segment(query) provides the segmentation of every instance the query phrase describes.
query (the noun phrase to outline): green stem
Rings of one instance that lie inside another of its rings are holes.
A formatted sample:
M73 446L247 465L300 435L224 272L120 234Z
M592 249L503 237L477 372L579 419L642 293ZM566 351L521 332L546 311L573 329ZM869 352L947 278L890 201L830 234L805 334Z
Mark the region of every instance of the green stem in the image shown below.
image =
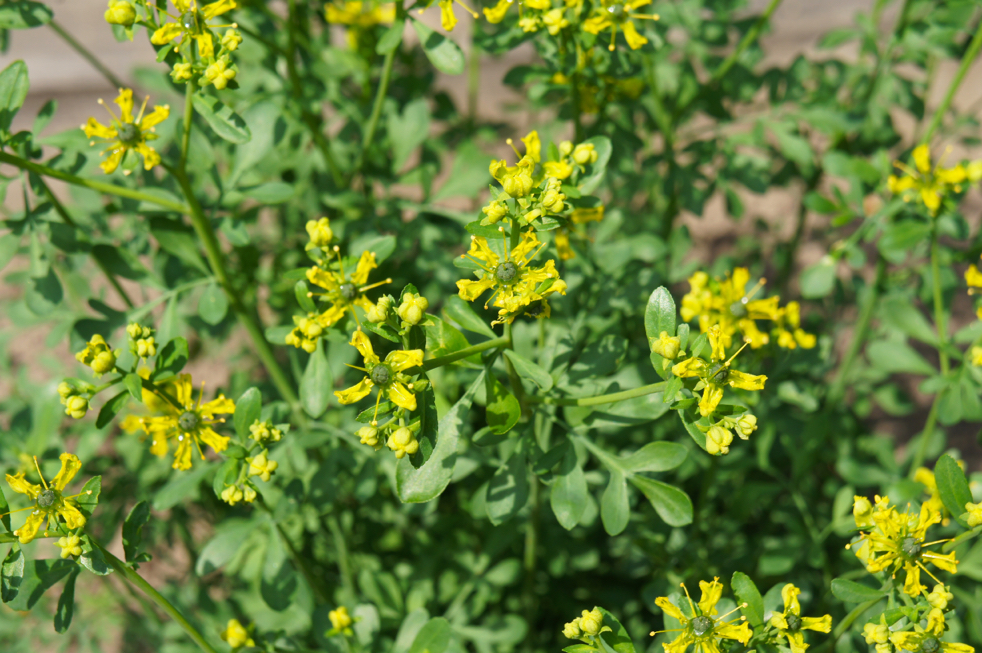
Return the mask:
M953 101L955 94L976 57L982 47L982 22L980 22L976 32L966 52L962 59L961 64L941 104L935 112L929 125L922 137L920 142L924 144L928 143L940 124Z
M424 361L423 366L410 368L403 372L408 375L416 374L448 365L452 363L469 357L474 354L491 349L508 345L510 341L507 336L502 336L457 351L450 354L437 357Z
M193 123L193 116L194 112L193 105L193 99L196 88L196 82L192 79L187 82L186 88L185 109L181 149L181 153L179 165L179 170L183 175L186 171L186 166Z
M948 354L946 350L947 336L946 318L940 274L940 258L937 221L935 218L932 223L930 259L931 268L934 312L938 341L939 364L942 375L948 375L950 364Z
M852 340L830 389L827 397L828 405L834 405L839 403L843 397L849 372L857 357L865 341L878 300L881 289L886 273L886 262L884 258L878 255L875 277L869 288L867 296L860 310L860 314L856 324Z
M982 534L982 525L971 530L962 533L943 546L942 551L946 553L951 551L958 547L961 544Z
M211 646L194 626L190 624L184 616L164 597L152 586L131 568L101 545L93 540L93 544L101 551L108 564L128 582L136 588L140 590L181 626L200 648L207 653L217 653L216 649Z
M382 75L376 93L371 113L366 128L361 148L352 171L352 175L360 172L364 164L365 158L375 136L383 104L386 97L394 63L396 48L386 54L383 64Z
M540 490L538 476L529 469L525 471L530 476L530 500L531 508L528 519L525 536L523 565L524 571L524 580L523 599L527 622L531 625L535 623L535 616L538 605L535 589L535 580L538 564L537 556L540 520ZM527 642L530 648L534 638L535 628L529 628Z
M943 389L938 392L933 401L930 409L923 429L921 433L919 443L911 462L909 477L913 478L917 470L923 463L925 459L928 446L937 421L939 405L946 390Z
M84 46L80 43L59 24L52 19L47 25L52 29L73 49L78 53L96 69L111 84L117 89L121 89L128 86L113 73L101 62Z
M287 549L292 559L305 579L311 590L322 603L330 603L330 598L319 582L317 578L309 567L305 559L296 549L288 537L279 523L274 522L276 531L282 542ZM272 520L272 515L268 507L263 502L261 504Z
M138 321L148 314L158 305L168 300L172 297L191 288L216 282L215 278L211 276L207 276L183 284L164 293L143 305L128 312L127 315L127 322Z
M722 79L733 66L746 49L756 41L760 33L769 20L771 16L783 0L772 0L764 12L757 21L745 35L736 48L723 62L720 66L713 74L710 80L710 85Z
M129 309L134 309L134 304L129 296L125 291L116 277L101 258L94 256L92 258L95 263L103 273ZM72 227L77 227L77 223L70 216L62 203L57 198L43 179L35 175L35 178L42 188L51 203L65 224Z
M526 399L531 403L539 403L553 405L576 406L588 406L619 402L656 393L664 390L667 382L659 382L632 389L614 393L589 397L575 398L565 398L530 396Z
M5 152L0 152L0 163L6 163L36 174L58 179L74 185L88 188L99 192L153 204L169 210L184 214L189 212L188 206L176 203L163 198L138 191L110 184L86 179L62 172L41 164L38 164Z
M341 577L345 595L344 602L349 605L354 605L357 599L357 595L349 561L347 548L344 534L335 515L331 514L326 518L328 526L333 538L338 559L338 567Z

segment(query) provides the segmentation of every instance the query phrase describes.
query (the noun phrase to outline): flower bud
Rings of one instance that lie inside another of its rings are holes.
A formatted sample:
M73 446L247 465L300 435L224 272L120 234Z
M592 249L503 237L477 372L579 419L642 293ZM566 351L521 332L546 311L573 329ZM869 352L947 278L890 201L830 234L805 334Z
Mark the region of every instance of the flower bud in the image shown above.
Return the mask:
M652 352L656 353L669 360L674 360L678 355L680 350L681 344L680 338L676 336L669 336L668 331L662 331L657 339L651 343L651 348Z
M229 68L227 59L223 58L217 60L206 68L204 74L205 82L201 85L213 84L216 90L224 90L229 82L233 80L236 76L237 72L234 68Z
M559 152L561 156L565 157L570 155L573 151L574 147L572 141L567 140L560 143L558 147Z
M563 634L567 639L576 639L582 636L582 632L580 628L579 619L574 619L573 621L569 622L564 625Z
M735 428L740 438L746 440L757 428L757 419L754 415L747 413L739 418L736 422Z
M107 11L103 14L107 23L120 25L126 27L131 27L134 23L136 19L136 12L133 6L125 0L110 0Z
M870 528L874 526L873 513L873 508L869 500L865 497L855 495L854 499L853 514L858 528Z
M156 345L154 336L147 338L142 338L136 341L136 347L138 356L144 359L150 357L155 356L157 352Z
M249 476L259 476L262 481L268 482L278 466L278 462L268 460L267 453L265 450L257 456L245 459L249 464Z
M555 190L549 190L543 194L541 201L544 209L554 213L562 212L564 205L565 195Z
M59 539L55 544L61 548L60 555L62 559L66 559L72 556L78 556L82 555L81 541L79 535L68 535Z
M966 519L969 527L972 528L982 524L982 503L975 504L966 502L965 509L968 514Z
M63 381L58 386L57 391L61 398L63 403L70 397L76 395L79 391L73 384Z
M597 162L598 154L592 144L578 144L572 152L572 157L575 162L580 165L585 165L589 163Z
M230 619L225 630L220 635L221 639L227 642L232 649L235 650L247 646L255 646L254 640L250 637L248 632L244 626L236 619Z
M241 34L236 29L230 29L226 31L221 40L221 45L230 52L234 52L243 41Z
M403 302L397 310L397 313L404 323L403 326L410 325L416 325L421 321L429 304L426 298L418 294L413 294L407 293L403 298Z
M356 431L356 435L359 436L361 443L372 447L377 451L381 448L378 429L370 426L365 426Z
M310 239L310 247L326 248L333 239L333 232L330 227L330 220L326 217L321 217L318 221L311 220L307 222L305 227Z
M243 501L248 503L252 503L255 499L257 495L256 490L248 483L243 486L242 492L243 494Z
M84 417L89 409L89 403L88 399L78 395L75 395L67 398L64 403L66 407L65 414L70 416L75 419L80 419Z
M243 492L238 486L234 485L225 489L221 494L221 499L228 504L233 506L243 499Z
M595 609L591 611L582 610L582 616L579 618L580 626L584 634L597 636L603 626L603 617L599 610Z
M143 336L143 328L138 322L134 322L129 324L126 328L126 332L131 339L136 340Z
M710 427L706 435L706 447L708 452L713 455L726 454L729 452L729 446L732 442L733 438L732 432L728 429L717 424Z
M367 317L368 321L376 324L384 322L388 319L391 309L394 304L394 300L387 295L383 295L372 308L367 311Z
M352 625L353 621L345 606L340 606L335 610L329 611L328 617L334 629L340 631L350 627Z
M176 63L173 68L170 74L173 81L178 83L189 81L192 77L192 65L189 63L184 62L180 63Z
M927 595L927 601L933 608L943 610L947 607L949 601L953 600L954 596L943 584L937 584L931 593Z
M397 459L402 459L406 454L413 455L419 450L419 443L410 429L406 427L400 427L393 432L387 440L386 445L394 452Z
M100 376L114 370L116 362L116 355L111 351L103 351L95 356L90 365L91 368L96 375Z
M250 427L250 438L261 444L266 441L279 442L282 436L282 431L276 428L268 421L260 422L257 418Z
M508 211L507 207L503 203L496 201L491 201L488 205L483 208L482 211L487 217L489 223L493 224L498 222L507 215Z

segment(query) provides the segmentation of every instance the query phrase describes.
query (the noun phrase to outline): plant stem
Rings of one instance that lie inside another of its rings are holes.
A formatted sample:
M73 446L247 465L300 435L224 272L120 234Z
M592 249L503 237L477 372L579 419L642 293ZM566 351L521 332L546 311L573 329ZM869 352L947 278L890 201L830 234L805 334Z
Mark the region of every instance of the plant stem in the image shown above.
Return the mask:
M933 219L932 224L930 258L931 267L934 314L938 340L938 350L941 375L948 375L950 364L948 354L946 350L947 338L946 316L940 277L940 254L939 249L937 220Z
M297 551L293 544L287 536L280 524L274 521L273 523L278 535L288 551L292 560L297 566L312 591L322 603L326 603L330 602L330 598L316 578L303 556ZM262 505L272 521L273 518L271 512L264 502Z
M508 345L510 341L507 336L501 336L457 351L450 354L437 357L424 361L422 366L410 368L403 372L408 375L416 374L445 366L462 359L467 358L476 353Z
M91 256L94 262L104 274L113 287L129 309L134 309L134 304L129 296L122 287L119 281L103 260L95 256ZM51 203L65 224L72 227L77 227L77 223L70 216L62 203L57 198L43 179L35 174L36 180L40 185Z
M538 603L535 591L535 577L538 565L538 559L537 554L541 503L539 481L538 476L527 469L525 473L529 474L531 508L526 527L523 564L524 572L524 580L523 599L526 618L530 626L534 626ZM531 644L534 631L534 627L530 627L528 632L527 643Z
M0 163L6 163L33 173L61 180L71 184L91 189L103 193L154 204L163 208L183 214L190 213L187 205L176 203L166 199L138 191L110 184L86 179L56 170L47 166L35 163L14 155L4 152L0 152Z
M368 151L373 141L388 88L394 63L395 54L398 47L386 53L383 64L382 75L376 93L372 110L365 131L361 148L351 174L356 174L361 171Z
M942 547L942 551L946 553L952 551L964 542L974 538L981 534L982 534L982 525L971 530L962 533L948 542Z
M882 256L878 255L877 265L874 279L868 290L868 294L862 306L852 339L827 396L827 405L831 406L840 402L844 395L848 374L858 355L864 343L878 300L882 284L886 274L886 261Z
M128 582L140 590L182 627L201 649L207 653L217 653L216 649L211 646L194 626L190 624L184 616L164 597L135 571L101 545L93 540L93 544L101 551L108 564Z
M941 104L936 110L928 127L922 137L920 142L924 144L928 143L943 119L953 101L955 94L976 57L982 47L982 22L980 22L976 32L965 54L962 59L961 64Z
M916 471L923 463L926 456L927 449L937 421L939 405L945 391L943 387L934 398L923 429L921 433L919 443L911 462L909 473L909 477L913 478Z
M526 399L531 403L539 403L553 405L576 406L588 406L619 402L656 393L664 390L667 382L659 382L632 389L608 394L589 397L576 398L548 397L530 396Z
M357 596L349 561L347 548L344 534L336 517L333 513L326 517L328 526L333 538L338 559L338 567L341 577L345 595L345 602L352 605L356 602Z
M783 0L772 0L764 12L757 21L745 35L736 48L723 62L720 66L713 74L710 80L710 84L717 82L725 76L743 53L746 49L756 41L760 33L769 20L771 16Z
M48 24L50 28L56 32L68 45L78 53L96 69L114 88L119 89L125 88L127 85L113 73L101 62L97 59L93 53L80 43L59 24L52 19Z

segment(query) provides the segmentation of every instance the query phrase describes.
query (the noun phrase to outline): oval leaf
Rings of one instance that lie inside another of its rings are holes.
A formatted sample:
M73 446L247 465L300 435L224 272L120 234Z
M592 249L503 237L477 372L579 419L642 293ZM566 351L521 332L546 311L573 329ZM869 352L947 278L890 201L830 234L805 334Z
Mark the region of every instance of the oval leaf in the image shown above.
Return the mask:
M833 595L845 602L854 603L860 603L878 599L886 595L884 591L875 589L866 585L844 579L834 579L831 584L831 588Z
M242 118L229 107L213 96L198 93L193 96L193 105L196 112L202 116L216 134L227 141L238 144L248 142L251 138L251 133L248 126Z
M448 75L458 75L464 71L465 59L462 51L456 43L443 35L436 32L419 21L414 19L412 24L419 38L420 42L427 57L436 69Z

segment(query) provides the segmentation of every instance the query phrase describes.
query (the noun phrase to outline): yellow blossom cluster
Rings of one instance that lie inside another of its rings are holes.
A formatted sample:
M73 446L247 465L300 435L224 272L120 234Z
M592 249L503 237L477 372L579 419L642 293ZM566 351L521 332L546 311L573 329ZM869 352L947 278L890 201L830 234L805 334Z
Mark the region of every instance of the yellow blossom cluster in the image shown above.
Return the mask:
M151 44L172 48L181 55L182 61L174 65L171 76L175 82L187 82L195 79L200 86L212 85L218 90L223 90L235 80L238 71L232 60L232 54L237 50L243 39L235 23L215 24L210 21L231 11L237 7L235 0L218 0L208 3L200 3L196 0L172 0L175 10L173 14L165 10L159 10L160 23L147 24L152 27Z
M982 160L954 166L950 168L943 168L940 161L933 166L928 145L920 145L912 151L913 167L897 160L894 164L904 174L900 176L892 175L888 177L888 188L891 193L901 196L905 202L915 201L925 206L933 216L940 210L944 198L951 193L960 193L966 183L975 183L982 179Z

